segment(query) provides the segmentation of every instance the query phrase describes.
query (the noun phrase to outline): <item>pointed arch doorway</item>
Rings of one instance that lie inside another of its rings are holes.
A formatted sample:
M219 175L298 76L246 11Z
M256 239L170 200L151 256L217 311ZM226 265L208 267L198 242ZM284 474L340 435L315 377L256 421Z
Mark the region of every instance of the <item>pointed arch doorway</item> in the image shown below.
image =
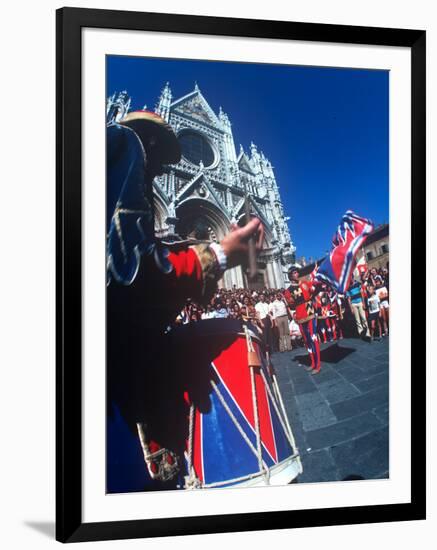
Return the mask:
M224 213L217 207L209 201L201 198L190 198L179 205L176 210L177 221L175 229L177 234L184 239L189 238L219 242L230 230L230 221Z
M230 220L225 213L210 201L200 198L190 198L180 204L176 210L176 215L178 220L176 224L176 232L182 239L191 238L213 242L220 242L225 235L229 233L231 224ZM219 283L219 287L223 287L228 289L237 288L241 288L245 286L244 276L241 268L237 267L226 271L223 277Z

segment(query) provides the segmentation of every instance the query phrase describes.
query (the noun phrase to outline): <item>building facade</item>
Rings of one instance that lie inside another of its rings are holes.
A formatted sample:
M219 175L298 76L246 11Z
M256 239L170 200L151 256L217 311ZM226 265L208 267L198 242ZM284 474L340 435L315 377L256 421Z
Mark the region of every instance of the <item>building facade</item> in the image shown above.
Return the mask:
M181 145L182 157L178 164L166 166L164 174L154 179L155 211L156 219L155 228L158 236L169 240L177 238L194 238L220 241L230 230L232 224L243 223L245 211L245 194L248 195L252 214L260 218L266 229L264 246L258 257L258 279L250 284L243 269L239 267L227 271L221 283L225 288L240 287L262 287L279 288L287 286L287 271L295 258L295 248L292 243L276 179L271 163L255 144L251 143L249 152L244 151L241 144L238 153L235 147L231 123L228 116L220 107L218 115L211 108L196 83L193 91L180 98L174 98L167 82L154 110L173 127ZM131 101L126 91L109 97L107 103L107 117L109 123L121 120L129 111Z
M388 267L389 263L389 224L383 224L383 225L376 227L372 233L368 236L363 247L363 252L365 260L369 268L370 269L374 267L378 269Z

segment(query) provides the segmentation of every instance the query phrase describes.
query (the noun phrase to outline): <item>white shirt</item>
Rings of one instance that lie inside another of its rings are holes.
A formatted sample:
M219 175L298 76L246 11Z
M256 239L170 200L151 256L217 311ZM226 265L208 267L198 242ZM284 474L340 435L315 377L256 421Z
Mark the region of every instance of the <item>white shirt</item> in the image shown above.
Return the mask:
M204 312L201 317L203 319L201 320L210 319L214 318L214 312L212 311L208 312Z
M374 294L367 299L369 311L370 315L371 314L379 312L380 308L380 300L376 294Z
M227 318L229 315L228 311L226 308L222 308L218 310L216 310L212 313L214 314L213 318Z
M381 287L377 288L375 291L376 294L379 298L381 302L388 299L388 292L386 287L384 286Z
M255 306L255 308L259 315L260 319L264 319L268 316L269 312L269 304L268 304L265 302L258 302Z
M299 325L293 320L292 319L289 323L290 335L295 336L299 336L301 335Z
M184 308L176 318L177 323L178 322L180 322L183 324L188 324L189 322L189 318L187 313L185 309Z
M276 299L275 301L270 304L270 311L275 319L278 317L282 316L287 315L287 310L286 306L284 302Z

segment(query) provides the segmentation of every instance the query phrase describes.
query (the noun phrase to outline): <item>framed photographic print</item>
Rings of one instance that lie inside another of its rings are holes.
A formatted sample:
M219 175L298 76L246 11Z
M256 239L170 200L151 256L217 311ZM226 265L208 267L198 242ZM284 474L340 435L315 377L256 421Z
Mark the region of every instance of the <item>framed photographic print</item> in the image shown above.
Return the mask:
M425 342L419 331L426 314L422 283L425 260L425 31L66 8L57 11L57 540L67 542L419 519L425 519ZM411 292L421 286L421 298L413 301Z

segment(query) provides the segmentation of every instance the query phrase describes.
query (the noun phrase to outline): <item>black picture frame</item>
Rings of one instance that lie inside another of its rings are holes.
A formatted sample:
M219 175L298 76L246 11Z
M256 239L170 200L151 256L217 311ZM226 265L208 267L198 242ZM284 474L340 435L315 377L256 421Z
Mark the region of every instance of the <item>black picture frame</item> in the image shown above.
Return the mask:
M419 330L416 320L425 318L424 278L425 264L425 74L426 33L422 30L378 28L195 16L72 8L62 8L56 13L57 39L57 310L56 455L56 539L62 542L70 542L211 533L426 519L426 467L425 342L414 332ZM320 511L306 510L232 514L211 516L82 523L82 434L81 430L82 292L81 278L82 268L81 111L81 79L82 57L81 32L84 27L92 28L137 30L293 40L406 47L411 49L411 54L412 224L412 288L421 288L420 300L412 300L412 329L411 386L412 414L411 503L324 509Z

